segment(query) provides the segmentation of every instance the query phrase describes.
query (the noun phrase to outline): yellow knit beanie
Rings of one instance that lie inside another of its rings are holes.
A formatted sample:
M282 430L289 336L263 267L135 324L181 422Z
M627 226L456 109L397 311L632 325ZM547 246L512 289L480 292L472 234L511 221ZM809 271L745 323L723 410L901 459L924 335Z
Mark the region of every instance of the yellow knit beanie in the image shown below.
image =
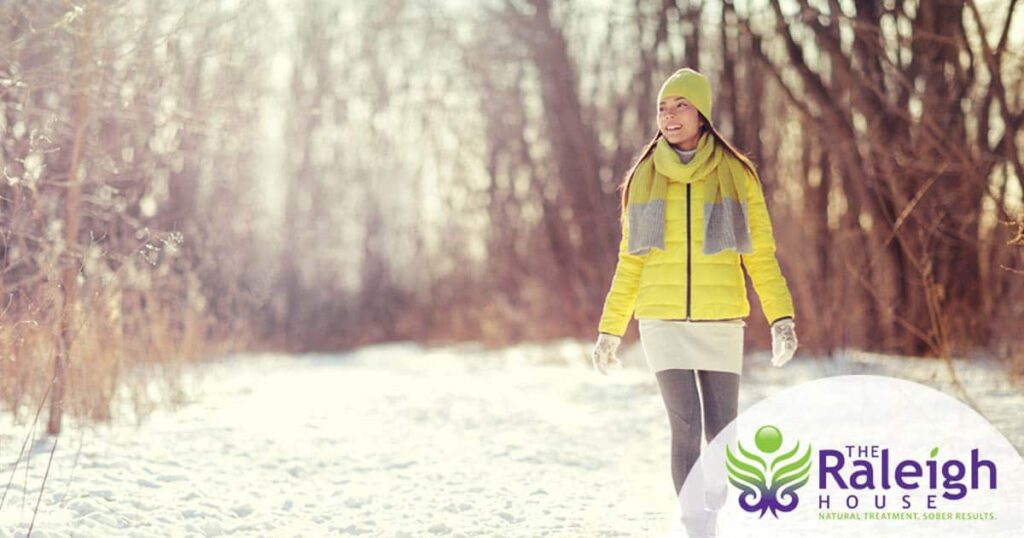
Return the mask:
M668 97L684 97L711 123L712 93L710 83L704 75L690 68L681 68L674 73L663 83L658 96L658 103Z

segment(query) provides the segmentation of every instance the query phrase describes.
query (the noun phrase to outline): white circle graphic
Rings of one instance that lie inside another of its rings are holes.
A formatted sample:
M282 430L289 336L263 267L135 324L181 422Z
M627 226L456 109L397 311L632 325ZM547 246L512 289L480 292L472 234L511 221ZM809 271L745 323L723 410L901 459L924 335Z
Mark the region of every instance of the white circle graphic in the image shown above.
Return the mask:
M902 379L872 375L847 375L824 378L792 386L761 401L744 411L707 446L683 485L670 537L718 536L729 537L757 536L902 537L1024 536L1024 461L1010 442L983 417L959 400L929 387Z

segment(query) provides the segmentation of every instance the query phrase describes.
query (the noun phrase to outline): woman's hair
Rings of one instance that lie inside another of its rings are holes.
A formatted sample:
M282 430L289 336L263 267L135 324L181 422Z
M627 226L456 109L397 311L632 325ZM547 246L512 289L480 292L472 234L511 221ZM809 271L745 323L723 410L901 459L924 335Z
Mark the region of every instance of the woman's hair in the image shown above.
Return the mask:
M624 175L619 187L621 194L620 217L625 219L630 184L635 173L640 164L651 155L662 136L659 129L650 141L646 143L630 168ZM700 117L704 120L702 130L710 130L717 143L721 143L725 148L747 168L755 179L759 180L755 165L749 157L741 152L719 133L701 113Z

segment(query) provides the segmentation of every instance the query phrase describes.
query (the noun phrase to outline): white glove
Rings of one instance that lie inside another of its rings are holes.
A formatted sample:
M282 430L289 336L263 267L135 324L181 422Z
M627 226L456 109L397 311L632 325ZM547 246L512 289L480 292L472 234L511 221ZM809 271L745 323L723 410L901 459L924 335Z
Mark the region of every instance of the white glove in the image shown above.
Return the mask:
M771 364L777 367L781 367L791 360L798 346L794 320L790 318L786 318L777 321L771 326L772 334L772 346L773 356L771 360Z
M600 333L596 344L592 352L592 361L594 369L607 376L607 366L612 365L621 368L622 364L616 356L615 353L621 342L621 337L605 333Z

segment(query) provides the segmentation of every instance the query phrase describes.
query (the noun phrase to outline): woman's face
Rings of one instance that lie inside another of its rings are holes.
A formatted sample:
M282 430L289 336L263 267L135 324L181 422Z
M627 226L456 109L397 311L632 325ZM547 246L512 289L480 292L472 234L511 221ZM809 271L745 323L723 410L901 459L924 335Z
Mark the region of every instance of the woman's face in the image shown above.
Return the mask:
M682 97L670 96L659 103L658 114L658 127L663 136L672 144L686 150L693 149L697 144L703 123L703 120L698 111L688 100Z

